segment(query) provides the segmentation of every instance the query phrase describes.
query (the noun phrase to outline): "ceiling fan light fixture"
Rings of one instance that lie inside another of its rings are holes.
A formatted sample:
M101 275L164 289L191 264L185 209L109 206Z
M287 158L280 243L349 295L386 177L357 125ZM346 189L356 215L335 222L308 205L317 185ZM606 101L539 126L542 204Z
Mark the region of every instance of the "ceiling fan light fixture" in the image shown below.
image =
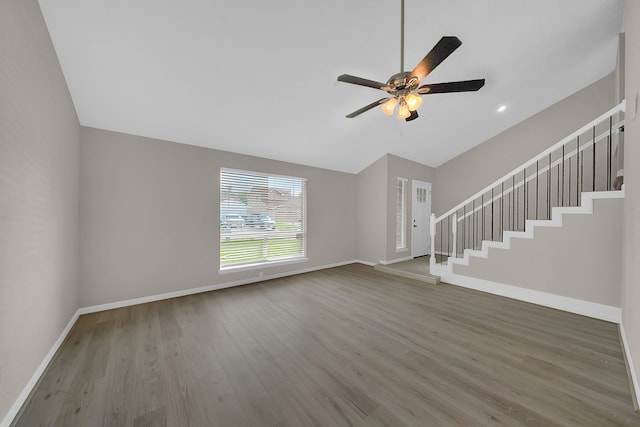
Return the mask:
M408 107L410 111L416 111L420 106L422 102L422 97L413 93L409 93L406 97L406 102Z
M398 101L395 97L388 99L387 101L382 104L381 108L384 113L384 114L389 115L389 116L393 114Z
M411 116L411 113L407 104L404 98L400 98L397 118L401 120L403 120Z

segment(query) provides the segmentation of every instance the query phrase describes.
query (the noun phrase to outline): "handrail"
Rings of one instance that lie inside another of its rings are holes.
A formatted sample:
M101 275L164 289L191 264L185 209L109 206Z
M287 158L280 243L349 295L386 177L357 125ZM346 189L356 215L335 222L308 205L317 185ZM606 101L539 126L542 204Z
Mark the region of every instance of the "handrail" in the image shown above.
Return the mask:
M621 112L625 112L626 108L626 100L623 100L622 102L572 133L555 144L508 173L493 182L460 203L435 219L436 224L455 212L456 212L471 202L494 188L499 184L511 177L521 172L530 166L534 165L537 161L541 160L596 125L615 114Z
M492 198L487 199L483 204L476 206L474 210L469 211L464 215L457 218L458 222L462 221L470 216L472 216L474 212L480 211L484 208L490 206L492 202L495 202L506 196L515 190L515 189L523 187L525 183L531 182L536 179L536 176L543 176L549 170L549 166L547 165L538 170L538 173L534 172L524 180L521 179L515 183L512 187L506 188L503 193L497 194ZM579 149L581 152L585 151L593 145L593 139L581 145ZM613 125L614 131L618 135L620 127L624 126L625 122L626 121L622 120ZM565 160L572 158L577 154L576 148L565 154ZM608 136L608 132L602 132L596 139L596 143L604 139ZM560 158L552 162L551 167L557 166L563 162ZM435 222L439 222L437 218ZM488 190L483 193L486 194ZM445 216L444 214L441 218Z

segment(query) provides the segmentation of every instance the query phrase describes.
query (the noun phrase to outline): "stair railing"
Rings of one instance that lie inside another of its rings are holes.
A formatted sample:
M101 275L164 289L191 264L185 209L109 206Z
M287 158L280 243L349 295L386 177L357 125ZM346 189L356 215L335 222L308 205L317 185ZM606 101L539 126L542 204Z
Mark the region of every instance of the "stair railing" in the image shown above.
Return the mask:
M476 193L437 218L433 213L430 220L431 250L430 265L447 264L449 258L462 256L467 249L480 250L484 241L502 241L505 231L524 231L528 220L551 220L552 207L567 206L580 206L580 193L591 191L610 191L617 171L613 166L614 137L620 143L624 129L624 115L626 102L621 103Z

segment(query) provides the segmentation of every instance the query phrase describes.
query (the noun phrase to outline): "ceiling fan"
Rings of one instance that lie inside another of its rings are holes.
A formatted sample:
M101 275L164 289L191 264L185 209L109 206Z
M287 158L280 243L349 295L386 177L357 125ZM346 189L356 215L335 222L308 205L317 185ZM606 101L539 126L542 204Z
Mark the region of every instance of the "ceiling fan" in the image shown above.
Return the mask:
M398 105L398 119L404 119L410 122L418 117L417 108L421 105L422 101L421 95L441 93L476 91L484 86L485 79L480 79L441 83L427 84L419 86L421 81L454 51L463 43L456 36L448 36L442 37L426 56L416 66L412 71L404 71L404 0L401 0L401 49L400 72L391 76L386 83L374 81L346 74L341 75L336 79L339 81L383 90L390 96L384 97L347 115L346 118L353 118L381 104L383 113L391 116Z

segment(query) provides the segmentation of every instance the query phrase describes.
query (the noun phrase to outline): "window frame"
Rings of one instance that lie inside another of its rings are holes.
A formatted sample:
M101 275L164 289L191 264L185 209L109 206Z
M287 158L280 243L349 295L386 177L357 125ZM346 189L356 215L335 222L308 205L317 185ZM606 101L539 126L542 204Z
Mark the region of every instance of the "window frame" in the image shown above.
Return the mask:
M301 224L302 242L300 255L270 260L269 259L243 263L239 263L223 266L221 256L222 232L218 227L218 274L225 274L266 268L291 264L300 263L308 261L307 252L307 238L308 234L307 213L307 201L308 195L307 188L308 178L294 176L245 170L225 167L220 167L218 178L218 216L222 216L222 203L220 203L222 192L222 176L224 172L233 173L266 178L298 180L302 186L302 199L300 208L301 212ZM262 271L259 275L262 276Z
M407 219L408 203L407 201L408 197L408 178L397 177L395 190L396 196L395 210L396 214L395 226L396 236L396 252L405 252L409 250L408 245ZM398 231L400 231L400 243L398 240ZM401 198L399 199L398 191L401 191ZM400 215L398 214L400 210Z

